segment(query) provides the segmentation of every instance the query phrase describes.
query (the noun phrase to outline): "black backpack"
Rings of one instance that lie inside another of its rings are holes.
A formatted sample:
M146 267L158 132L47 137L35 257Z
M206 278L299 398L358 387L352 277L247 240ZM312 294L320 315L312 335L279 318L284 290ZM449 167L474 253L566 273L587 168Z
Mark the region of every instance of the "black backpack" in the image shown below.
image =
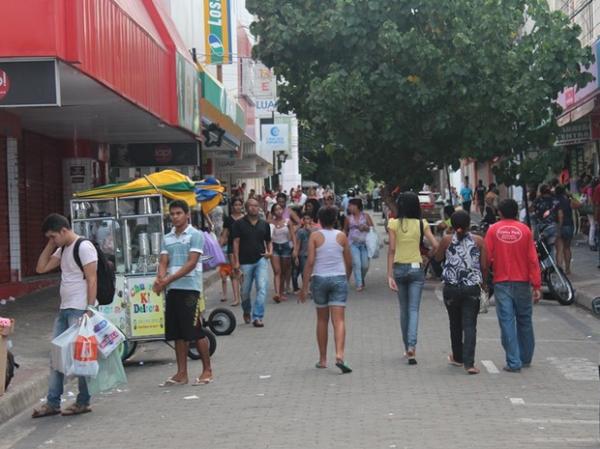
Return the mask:
M77 265L83 273L83 268L79 253L79 246L84 241L90 241L96 250L98 255L97 266L97 300L99 305L107 305L113 302L115 291L115 274L113 269L106 256L97 243L85 238L79 238L76 242L73 251L73 256Z

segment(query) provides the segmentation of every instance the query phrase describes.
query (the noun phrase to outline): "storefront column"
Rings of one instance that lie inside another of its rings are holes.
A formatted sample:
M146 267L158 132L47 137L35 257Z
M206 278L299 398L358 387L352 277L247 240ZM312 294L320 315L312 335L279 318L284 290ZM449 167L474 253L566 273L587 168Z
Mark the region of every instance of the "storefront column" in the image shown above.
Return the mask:
M7 138L7 188L8 210L9 234L10 260L11 281L16 282L21 281L21 247L20 224L19 189L18 179L19 181L18 153L18 141L14 138Z

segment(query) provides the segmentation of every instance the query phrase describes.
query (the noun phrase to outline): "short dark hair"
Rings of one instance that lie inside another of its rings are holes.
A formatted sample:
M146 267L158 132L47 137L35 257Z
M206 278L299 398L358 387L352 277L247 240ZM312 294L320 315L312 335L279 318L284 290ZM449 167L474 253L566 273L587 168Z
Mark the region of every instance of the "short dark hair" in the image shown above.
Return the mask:
M470 216L465 210L460 210L453 213L450 220L453 228L456 229L461 229L464 231L468 231L470 224Z
M358 198L353 198L349 200L349 205L355 205L361 212L363 209L363 204L362 199Z
M517 202L513 199L506 199L501 201L498 207L498 209L501 214L503 218L510 219L516 219L518 214L518 206Z
M403 192L398 195L396 203L397 209L397 218L400 219L408 218L413 219L421 219L421 209L419 199L417 194L413 192Z
M319 224L320 222L321 226L326 228L334 226L337 220L338 213L338 209L333 206L325 206L320 208L318 214Z
M185 214L189 214L189 206L186 201L180 200L175 200L169 203L169 211L170 211L175 208L179 208L182 209Z
M455 211L455 207L452 205L446 205L443 210L445 215L449 217L453 216L452 215Z
M235 197L231 202L232 206L233 205L237 202L238 202L243 206L244 204L243 199L240 197Z
M557 185L555 188L555 194L557 195L561 195L565 194L566 190L565 186L563 185Z
M69 220L64 216L60 214L56 213L52 213L45 218L42 224L42 231L44 234L50 231L53 232L59 232L63 229L71 230L71 226Z
M539 189L540 189L540 194L542 194L542 195L551 193L551 189L549 185L545 184L542 184Z
M278 204L276 203L272 205L271 210L271 214L274 214L274 212L277 207L282 207Z
M287 195L285 193L281 192L280 192L276 195L276 199L282 198L287 201Z

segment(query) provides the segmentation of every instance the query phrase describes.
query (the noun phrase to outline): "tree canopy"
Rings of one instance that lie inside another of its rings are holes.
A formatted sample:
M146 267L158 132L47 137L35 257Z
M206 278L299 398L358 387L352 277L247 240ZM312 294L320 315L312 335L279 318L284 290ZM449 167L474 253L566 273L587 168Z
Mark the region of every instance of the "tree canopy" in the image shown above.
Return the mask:
M561 111L555 101L559 92L569 85L585 85L591 77L580 69L592 61L591 49L582 47L578 40L579 29L560 12L550 12L545 0L335 0L246 0L247 7L257 18L251 29L258 39L253 54L269 67L273 67L279 80L279 111L296 113L319 138L323 146L334 142L334 157L345 164L367 170L376 178L406 186L422 183L433 168L448 164L456 166L461 157L483 160L503 155L505 162L501 170L507 181L514 180L514 160L524 151L535 150L531 155L542 155L552 144L556 129L555 116Z

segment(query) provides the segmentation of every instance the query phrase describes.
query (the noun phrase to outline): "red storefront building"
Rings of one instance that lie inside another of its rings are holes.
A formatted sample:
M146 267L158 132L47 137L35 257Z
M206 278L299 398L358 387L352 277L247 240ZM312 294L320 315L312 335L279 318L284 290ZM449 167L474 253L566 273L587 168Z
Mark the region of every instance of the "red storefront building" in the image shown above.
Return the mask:
M0 299L16 296L57 281L35 277L36 260L46 241L40 231L43 218L51 212L67 213L66 206L72 192L107 182L111 145L144 144L161 146L163 159L165 145L172 143L198 145L200 137L199 82L194 62L178 35L168 15L157 0L34 0L3 2L0 14Z

